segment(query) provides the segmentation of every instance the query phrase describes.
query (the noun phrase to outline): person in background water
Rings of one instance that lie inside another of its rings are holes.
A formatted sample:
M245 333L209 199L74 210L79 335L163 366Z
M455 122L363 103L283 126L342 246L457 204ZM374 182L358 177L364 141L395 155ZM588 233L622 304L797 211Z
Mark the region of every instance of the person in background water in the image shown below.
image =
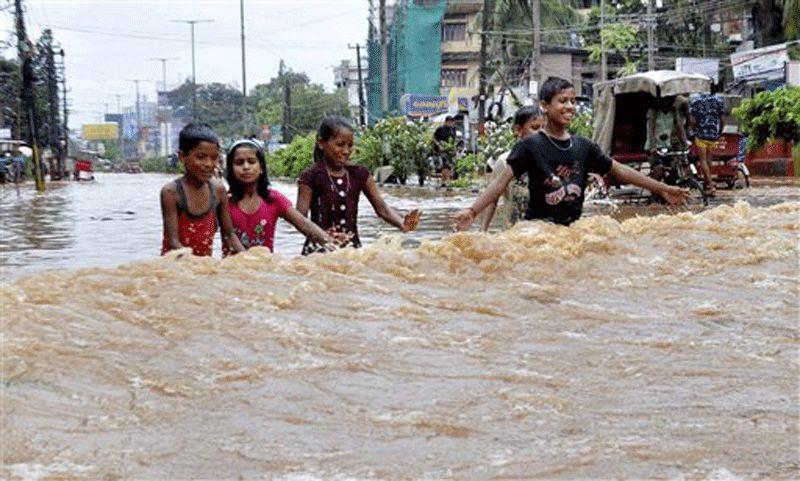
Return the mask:
M694 142L698 150L700 167L704 180L707 195L712 196L716 195L716 188L714 184L709 164L711 153L717 146L717 142L724 127L724 103L720 95L713 94L694 94L689 97L689 111L695 134Z
M452 176L452 170L454 166L454 154L452 147L457 139L457 131L455 125L455 119L451 116L446 116L444 124L435 130L433 136L433 151L441 158L441 181L443 185L450 181Z
M660 181L664 175L664 169L661 158L656 155L657 150L671 151L673 146L673 133L677 135L680 145L679 150L686 150L687 140L683 117L680 113L680 99L676 97L664 97L659 99L654 107L649 108L646 115L647 119L647 135L644 150L650 154L650 165L653 177Z
M194 255L201 256L211 256L213 240L219 222L221 230L223 248L232 253L236 253L244 250L234 231L228 207L228 199L224 186L212 178L218 165L219 149L219 139L211 127L203 123L190 123L181 130L179 136L179 158L185 168L185 174L180 178L166 184L162 189L160 194L163 225L162 255L171 250L187 247L191 248Z
M299 180L297 210L305 217L311 210L311 220L330 234L340 236L345 235L349 240L349 244L356 248L361 246L357 225L358 205L361 192L365 193L377 216L406 233L415 230L419 222L420 212L415 209L402 218L383 199L368 169L363 166L349 164L349 159L353 149L353 129L345 119L335 116L331 116L324 119L320 126L314 153L314 164L301 173ZM311 239L307 239L302 251L304 255L320 250Z
M229 209L236 235L245 249L257 246L264 246L273 252L276 223L279 217L287 221L313 241L324 246L330 250L334 248L336 240L296 210L289 199L276 190L269 188L270 184L263 151L260 145L255 140L243 139L235 142L230 146L226 160L226 178L230 188Z
M522 218L527 209L528 199L527 177L523 174L523 178L508 187L504 193L504 206L505 214L503 220L503 229L507 228ZM537 133L544 123L544 118L538 106L522 106L515 114L512 129L517 140L521 140L529 135ZM500 175L507 165L506 160L511 151L507 151L500 155L491 167L492 171L492 181ZM485 208L482 228L484 232L488 231L495 214L498 202L497 199Z
M682 204L686 202L689 194L687 190L659 182L613 160L602 152L598 145L583 137L570 135L567 128L573 117L576 106L574 87L568 80L552 77L543 83L539 94L540 102L546 121L543 130L519 141L512 150L507 160L508 165L499 176L469 207L454 214L455 230L467 230L479 212L501 195L513 179L528 174L530 200L525 219L539 219L563 225L568 225L580 218L587 179L590 172L602 175L610 173L623 183L637 185L663 197L669 204Z

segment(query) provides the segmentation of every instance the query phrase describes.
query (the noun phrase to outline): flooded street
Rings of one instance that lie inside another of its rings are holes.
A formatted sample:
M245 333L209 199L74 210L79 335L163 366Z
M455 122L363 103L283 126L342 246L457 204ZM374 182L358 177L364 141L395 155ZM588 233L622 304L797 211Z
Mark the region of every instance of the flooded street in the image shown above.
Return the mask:
M368 202L360 207L363 249L298 258L302 237L282 222L276 235L276 257L259 248L225 260L157 255L162 231L157 192L168 176L100 175L94 184L54 186L44 195L2 187L2 380L3 479L254 479L565 479L632 478L733 480L800 478L798 280L800 213L798 188L788 181L757 180L751 190L721 192L707 211L666 214L664 206L618 207L605 203L588 206L588 215L569 228L526 221L505 232L449 234L449 215L470 203L475 194L427 192L409 188L385 188L389 203L399 210L423 209L422 230L404 238L388 225L377 220ZM278 190L295 199L295 186L279 183Z

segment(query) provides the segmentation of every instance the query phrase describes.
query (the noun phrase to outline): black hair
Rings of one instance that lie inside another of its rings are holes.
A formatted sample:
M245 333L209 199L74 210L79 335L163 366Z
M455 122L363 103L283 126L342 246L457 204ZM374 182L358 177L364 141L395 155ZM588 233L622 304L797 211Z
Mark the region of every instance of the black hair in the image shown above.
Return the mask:
M241 148L246 148L254 150L259 164L261 168L261 175L257 178L256 188L257 194L267 202L271 202L269 190L270 184L263 150L258 144L253 141L247 140L240 140L233 143L228 151L226 158L226 179L229 185L229 190L233 203L239 202L243 198L244 192L244 184L235 177L234 170L234 163L235 151Z
M521 127L526 124L529 120L537 118L542 116L542 112L538 106L531 105L527 106L523 106L517 110L514 116L513 124Z
M317 162L324 160L324 153L317 143L321 140L325 142L342 130L347 130L353 133L353 128L347 120L340 116L328 116L321 123L317 134L314 152L314 161Z
M560 91L570 88L574 88L573 84L567 80L559 77L549 77L542 85L539 92L539 100L548 104L556 94L557 95Z
M449 121L453 121L456 119L452 116L446 116L444 121L446 122Z
M187 154L201 142L205 141L219 146L219 138L211 126L205 123L193 123L188 124L182 128L179 134L179 150Z

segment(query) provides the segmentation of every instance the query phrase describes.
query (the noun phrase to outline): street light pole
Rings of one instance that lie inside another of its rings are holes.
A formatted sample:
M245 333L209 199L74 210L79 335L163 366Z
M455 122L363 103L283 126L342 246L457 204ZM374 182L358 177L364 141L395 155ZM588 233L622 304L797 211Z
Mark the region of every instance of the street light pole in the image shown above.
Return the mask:
M140 102L139 87L139 83L143 79L127 79L127 80L135 83L136 89L136 133L137 153L140 147L141 137L141 125Z
M166 79L166 61L179 60L179 57L162 57L160 58L151 58L148 60L155 61L160 61L162 64L162 91L166 92L167 88Z
M244 9L244 0L240 0L240 13L241 35L242 65L242 88L243 98L242 102L243 124L242 135L248 135L247 128L248 130L249 118L247 104L246 72L245 38Z
M208 19L199 20L194 19L190 20L173 20L173 22L186 23L190 25L191 39L192 76L192 111L193 119L197 121L197 110L196 87L196 76L195 53L194 26L198 23L210 23L214 20Z

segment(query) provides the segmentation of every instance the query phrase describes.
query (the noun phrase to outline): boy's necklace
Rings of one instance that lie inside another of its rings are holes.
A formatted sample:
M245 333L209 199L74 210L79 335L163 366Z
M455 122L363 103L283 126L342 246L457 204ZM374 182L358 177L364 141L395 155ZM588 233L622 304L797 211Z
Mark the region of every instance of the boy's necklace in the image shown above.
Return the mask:
M553 146L562 151L569 151L572 147L573 145L572 140L572 136L570 135L568 139L569 143L568 147L563 147L559 146L551 136L547 133L546 129L541 130L545 136L550 142Z

